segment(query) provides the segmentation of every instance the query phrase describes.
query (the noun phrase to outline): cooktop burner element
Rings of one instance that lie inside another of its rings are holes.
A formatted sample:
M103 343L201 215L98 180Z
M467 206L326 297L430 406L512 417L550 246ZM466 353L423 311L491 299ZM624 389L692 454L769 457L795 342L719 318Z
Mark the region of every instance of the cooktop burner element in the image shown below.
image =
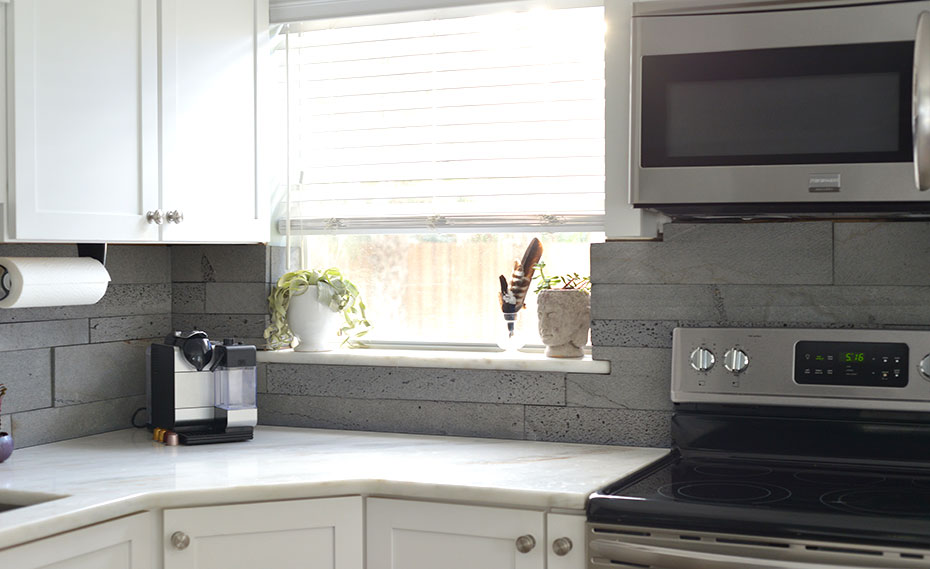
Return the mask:
M911 488L876 488L834 491L823 495L820 500L827 506L846 512L856 514L913 517L927 519L930 515L930 492L920 491L915 491Z
M792 493L784 488L767 484L751 482L726 480L722 481L688 482L666 485L658 489L658 493L668 498L714 503L729 503L760 504L779 501L789 498Z

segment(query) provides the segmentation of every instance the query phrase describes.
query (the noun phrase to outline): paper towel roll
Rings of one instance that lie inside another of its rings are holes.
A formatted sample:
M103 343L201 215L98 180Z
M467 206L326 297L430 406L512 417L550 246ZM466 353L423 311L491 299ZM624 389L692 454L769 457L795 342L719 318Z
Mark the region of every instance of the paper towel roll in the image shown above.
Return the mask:
M15 257L0 257L0 267L6 269L0 283L0 308L21 308L93 304L99 301L105 294L110 277L107 270L99 261L88 257L65 258Z

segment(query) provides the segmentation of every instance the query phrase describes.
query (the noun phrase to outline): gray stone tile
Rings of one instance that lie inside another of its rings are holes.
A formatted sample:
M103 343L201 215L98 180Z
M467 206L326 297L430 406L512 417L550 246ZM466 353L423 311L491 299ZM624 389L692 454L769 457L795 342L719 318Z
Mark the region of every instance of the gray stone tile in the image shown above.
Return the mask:
M666 223L664 241L612 242L592 244L591 251L592 282L596 283L629 284L830 284L833 278L832 265L833 234L831 222L798 223L717 224L713 223L690 224Z
M523 405L509 405L443 402L352 399L329 397L313 397L264 394L259 396L259 423L266 425L273 425L392 432L519 439L523 438Z
M741 322L762 325L780 322L832 325L841 324L879 326L910 325L925 325L930 323L930 287L884 286L720 286L723 311L716 320L721 323Z
M15 446L20 449L31 446L107 432L130 427L130 418L135 410L145 405L145 396L134 396L125 398L113 399L86 404L44 409L13 414L12 421Z
M269 322L269 316L252 314L236 315L190 314L182 314L174 313L172 317L172 330L201 330L207 333L210 338L218 341L224 338L234 338L245 343L261 346L265 343L262 335Z
M78 346L54 348L54 398L55 406L64 406L137 395L145 394L145 350L150 341L137 341L135 342L116 342Z
M149 245L110 245L107 249L107 268L113 284L145 284L170 282L170 263L167 246ZM70 244L1 244L0 249L0 256L29 257L77 257L77 246Z
M48 407L52 406L52 392L51 349L39 349L10 352L0 352L0 381L7 386L7 394L3 397L2 408L5 413L14 413Z
M191 313L200 314L205 312L206 283L172 283L172 312L179 313Z
M49 243L45 244L33 243L2 243L0 246L0 257L77 257L77 247L73 244L55 244Z
M270 262L265 245L180 245L171 247L172 282L268 282L270 273Z
M287 262L287 248L280 246L270 246L268 252L270 259L270 277L269 282L276 283L279 278L289 270L293 271L300 268L300 250L297 246L292 248L290 253L290 269L288 269Z
M566 399L568 407L584 407L656 410L670 411L673 407L670 398L671 350L655 348L595 348L595 359L608 359L611 363L611 374L567 374L566 379Z
M677 321L682 319L701 320L715 320L723 317L723 306L718 287L710 285L631 285L597 284L592 287L591 310L593 320L610 320Z
M834 279L837 285L930 285L930 222L869 222L865 223L836 223L834 227L835 245Z
M592 320L592 328L591 333L592 345L597 346L645 347L662 348L671 348L672 332L678 323L674 321L611 320Z
M90 319L90 342L95 343L128 340L148 339L163 337L172 331L170 314L166 314L134 316L99 318Z
M166 283L170 282L170 274L171 268L169 250L168 246L162 245L112 245L107 247L107 261L106 266L110 274L113 283L124 284L145 284Z
M12 309L0 310L0 322L31 322L49 320L156 314L165 314L171 311L171 297L170 284L112 284L108 286L107 292L99 302L93 305Z
M295 365L269 364L267 374L268 389L269 393L367 399L394 399L494 403L524 403L546 405L561 405L565 403L565 382L563 374L534 372L351 366Z
M74 320L61 320L0 324L0 352L80 344L86 344L89 340L88 319L76 319Z
M268 302L269 288L268 283L205 283L205 312L212 314L264 314L269 312Z
M531 440L596 444L624 445L646 447L670 447L670 424L671 413L660 411L628 410L572 407L546 407L526 406L526 439Z
M267 369L269 364L263 363L258 363L256 372L257 380L257 393L268 393L267 382Z

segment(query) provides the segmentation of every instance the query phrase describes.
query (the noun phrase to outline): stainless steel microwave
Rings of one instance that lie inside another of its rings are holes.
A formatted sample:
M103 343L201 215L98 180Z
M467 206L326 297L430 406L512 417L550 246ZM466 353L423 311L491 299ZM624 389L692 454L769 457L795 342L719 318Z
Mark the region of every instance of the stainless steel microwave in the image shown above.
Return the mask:
M654 209L673 216L820 215L930 215L930 210L930 169L930 1L910 2L736 2L724 0L703 7L687 0L634 3L632 34L631 199L635 207Z

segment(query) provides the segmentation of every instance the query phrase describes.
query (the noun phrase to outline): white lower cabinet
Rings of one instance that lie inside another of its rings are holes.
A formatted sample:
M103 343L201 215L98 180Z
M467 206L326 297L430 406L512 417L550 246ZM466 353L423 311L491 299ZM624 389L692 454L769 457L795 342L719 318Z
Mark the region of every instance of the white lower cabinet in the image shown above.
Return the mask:
M363 569L364 555L362 497L341 497L221 506L202 507L164 510L164 569Z
M582 515L547 514L547 569L582 569L586 568L585 543L585 526L586 518Z
M0 567L20 569L153 569L152 532L156 517L151 513L141 513L54 536L0 552Z
M537 511L430 503L401 500L371 498L367 503L368 526L367 545L368 569L466 569L483 568L543 569L545 562L545 513Z

